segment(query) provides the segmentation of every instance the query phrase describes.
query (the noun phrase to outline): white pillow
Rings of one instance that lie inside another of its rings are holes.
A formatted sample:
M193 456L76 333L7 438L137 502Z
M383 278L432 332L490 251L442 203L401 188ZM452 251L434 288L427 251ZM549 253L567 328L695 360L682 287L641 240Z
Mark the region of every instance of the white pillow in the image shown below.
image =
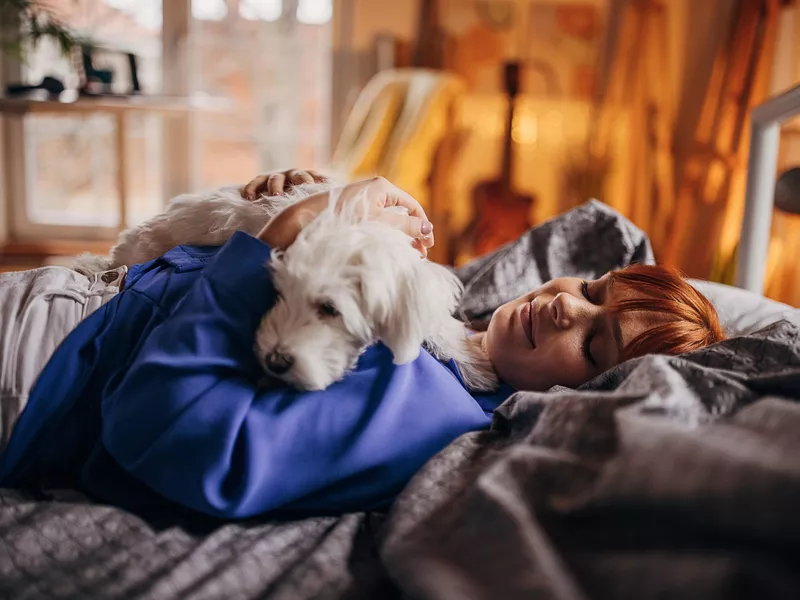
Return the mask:
M711 301L717 310L724 329L727 335L732 337L746 335L754 332L781 319L785 319L800 327L800 310L785 304L774 301L749 291L723 284L699 280L691 280L692 284Z

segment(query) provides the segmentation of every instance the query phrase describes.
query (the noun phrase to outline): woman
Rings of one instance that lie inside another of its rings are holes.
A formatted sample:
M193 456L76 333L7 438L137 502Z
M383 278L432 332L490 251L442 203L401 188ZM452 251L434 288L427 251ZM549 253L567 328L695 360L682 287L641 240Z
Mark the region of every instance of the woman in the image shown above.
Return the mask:
M488 428L493 410L515 390L543 390L555 385L577 386L626 359L648 352L678 353L712 343L722 338L715 310L705 298L671 271L655 267L634 267L591 281L560 277L496 310L486 331L477 333L505 387L493 395L471 395L464 387L457 369L424 352L411 364L397 366L383 345L368 348L353 373L321 393L288 389L258 390L260 372L251 348L257 324L276 298L266 265L272 249L288 248L306 223L328 205L328 192L312 195L273 218L255 238L239 232L220 248L177 247L157 260L130 268L124 290L88 317L60 345L40 375L0 462L0 486L73 487L103 501L137 511L171 502L218 517L240 518L283 509L320 513L384 508L426 460L462 433ZM364 195L369 201L369 218L383 220L409 233L423 255L433 243L432 227L418 202L384 180L377 179L344 187L337 202L345 205ZM250 198L266 187L273 194L285 175L258 178L242 190ZM384 208L398 205L408 209L407 217ZM3 394L22 394L18 387ZM5 329L16 324L6 317ZM115 272L105 274L113 283Z

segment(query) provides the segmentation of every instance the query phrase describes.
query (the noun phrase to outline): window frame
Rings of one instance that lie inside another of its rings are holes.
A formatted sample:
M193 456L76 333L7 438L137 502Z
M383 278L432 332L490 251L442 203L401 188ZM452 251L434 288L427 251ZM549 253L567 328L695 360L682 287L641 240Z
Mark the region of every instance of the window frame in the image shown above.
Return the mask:
M25 137L24 116L0 112L0 174L4 183L0 192L0 207L4 208L0 217L0 242L33 242L47 240L113 240L126 224L124 212L120 215L120 226L56 224L40 223L31 220L29 213L29 184L33 176L33 147ZM162 0L162 67L163 79L162 94L187 97L190 93L188 44L191 15L191 0ZM190 189L192 179L191 166L191 114L187 112L163 117L163 201ZM3 55L0 71L0 82L4 86L11 82L20 80L22 68L19 61ZM116 146L119 158L120 145L127 142L127 116L123 114L117 119ZM117 175L117 186L125 185L129 174L124 172ZM127 167L118 163L121 170ZM125 208L121 202L120 210Z

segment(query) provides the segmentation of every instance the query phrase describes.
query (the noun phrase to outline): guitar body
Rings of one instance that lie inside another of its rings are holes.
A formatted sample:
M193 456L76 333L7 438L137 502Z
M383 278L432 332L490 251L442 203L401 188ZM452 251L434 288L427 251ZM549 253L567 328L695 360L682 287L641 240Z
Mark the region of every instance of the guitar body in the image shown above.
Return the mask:
M481 182L473 189L473 218L460 237L457 248L460 254L470 258L486 254L507 243L516 239L532 227L530 214L535 201L533 196L516 192L512 186L513 150L513 141L512 134L515 98L518 92L519 64L514 62L505 64L505 86L509 101L501 167L501 176L497 179Z
M530 216L531 208L535 200L532 196L513 192L509 194L503 181L499 179L479 183L473 190L473 203L476 213L468 229L471 235L470 252L475 256L480 256L488 253L505 244L518 238L532 227Z

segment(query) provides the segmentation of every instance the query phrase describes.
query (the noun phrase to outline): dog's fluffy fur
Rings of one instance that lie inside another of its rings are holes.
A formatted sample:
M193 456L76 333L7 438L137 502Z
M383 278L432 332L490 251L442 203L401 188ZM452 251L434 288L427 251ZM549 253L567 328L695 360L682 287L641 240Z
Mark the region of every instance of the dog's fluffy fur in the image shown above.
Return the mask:
M164 212L122 232L115 247L111 251L108 263L112 269L124 265L139 264L159 257L169 250L181 244L214 246L224 244L236 230L241 230L253 235L257 235L270 219L288 205L314 193L330 188L331 184L308 184L294 187L286 196L267 197L263 196L255 201L242 199L239 187L225 187L203 193L179 195L171 201Z
M423 343L438 359L454 359L468 388L480 392L497 388L497 379L487 357L478 343L469 338L465 325L452 316L464 290L451 270L421 258L407 235L380 222L365 220L357 209L343 213L330 208L314 219L285 252L274 252L270 264L278 298L273 308L264 316L255 337L256 355L267 372L300 389L320 390L339 380L354 367L364 349L379 339L390 349L397 365L415 360ZM288 196L264 197L254 202L241 199L238 188L224 188L205 194L188 194L175 198L163 213L123 232L110 257L80 257L75 267L85 272L141 263L159 257L177 244L222 245L237 229L256 235L279 210L307 195L332 187L330 183L298 186ZM268 356L281 355L284 369L270 373Z
M322 389L339 379L354 366L362 351L378 339L392 352L396 365L416 360L423 342L437 358L455 360L468 387L475 390L491 390L498 384L488 361L478 344L469 340L465 326L452 316L459 303L463 290L457 277L445 267L421 258L406 234L375 221L367 221L355 215L340 214L329 209L307 226L287 251L272 256L273 281L280 295L275 305L264 317L256 336L257 354L262 358L276 352L290 359L291 367L281 378L302 389Z

